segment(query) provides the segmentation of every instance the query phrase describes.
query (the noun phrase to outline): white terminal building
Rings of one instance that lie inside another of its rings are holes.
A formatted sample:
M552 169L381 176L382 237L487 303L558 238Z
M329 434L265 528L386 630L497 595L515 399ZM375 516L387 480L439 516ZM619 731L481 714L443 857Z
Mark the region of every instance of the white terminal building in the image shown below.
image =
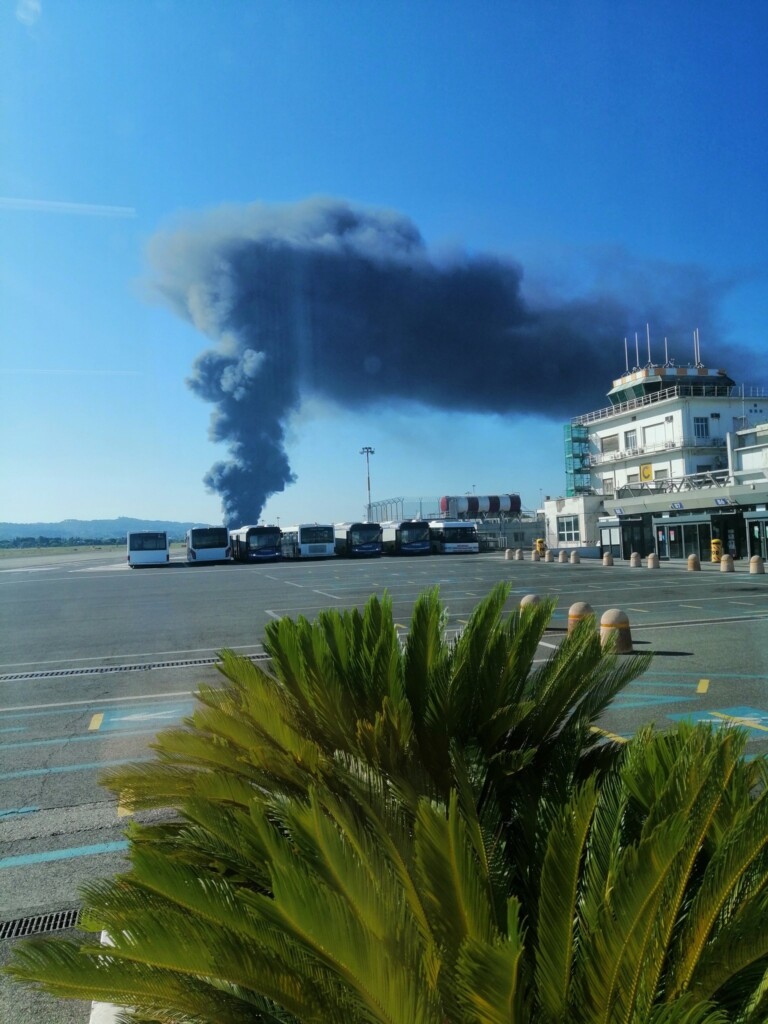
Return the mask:
M677 366L673 361L636 367L613 382L608 406L573 418L565 428L566 496L544 502L545 540L550 549L591 549L594 554L610 552L617 558L629 559L631 553L657 553L661 558L682 559L695 552L702 560L710 560L713 541L720 541L724 552L739 560L757 554L768 560L768 388L736 384L724 370L709 369L700 363L697 343L695 365Z

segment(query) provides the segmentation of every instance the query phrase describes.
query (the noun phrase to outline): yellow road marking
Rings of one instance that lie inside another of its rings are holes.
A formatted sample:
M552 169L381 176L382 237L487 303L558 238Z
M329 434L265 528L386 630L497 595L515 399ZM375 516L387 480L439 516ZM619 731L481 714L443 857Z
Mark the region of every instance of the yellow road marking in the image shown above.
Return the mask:
M700 679L697 688L697 693L703 694L708 692L709 684L709 679L702 678L704 679Z
M596 726L592 726L590 731L604 736L616 742L625 743L629 741L626 738L614 733L608 731Z
M756 723L754 719L744 717L732 716L714 711L709 713L715 717L734 723L733 724L739 725L758 730L768 732L768 727Z
M132 807L128 803L118 802L117 812L119 818L132 815L133 811Z
M95 731L99 730L102 724L104 717L104 713L97 713L92 716L89 726L89 731Z

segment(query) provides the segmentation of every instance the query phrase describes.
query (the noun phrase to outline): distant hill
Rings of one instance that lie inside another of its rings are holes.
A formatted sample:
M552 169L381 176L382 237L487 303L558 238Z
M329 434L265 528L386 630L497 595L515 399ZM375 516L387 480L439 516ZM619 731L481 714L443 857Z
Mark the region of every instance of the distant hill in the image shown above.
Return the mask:
M128 531L149 530L166 531L173 540L182 540L188 528L204 524L192 522L157 521L123 517L107 520L78 520L72 519L54 523L16 523L0 522L0 541L12 541L18 537L38 537L67 539L100 540L114 538L123 539Z

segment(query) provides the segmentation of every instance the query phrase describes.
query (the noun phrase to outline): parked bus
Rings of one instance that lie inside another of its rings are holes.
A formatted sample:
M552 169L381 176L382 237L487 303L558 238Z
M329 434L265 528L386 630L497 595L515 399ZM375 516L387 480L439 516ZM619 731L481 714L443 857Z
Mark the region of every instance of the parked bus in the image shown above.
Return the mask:
M330 524L301 524L283 529L281 545L283 557L289 559L326 558L335 556L335 548L334 527Z
M435 553L442 554L465 553L479 553L479 543L476 524L464 521L456 521L436 520L429 523L431 550Z
M410 520L408 521L391 521L382 523L382 541L383 553L387 555L406 555L429 554L431 550L429 522L422 520Z
M243 562L262 562L278 560L281 556L281 547L282 533L279 527L273 525L263 526L255 526L242 526L229 534L232 550L232 556L235 560Z
M186 532L186 558L188 563L211 562L225 562L230 560L231 552L229 533L226 527L194 527Z
M130 567L141 565L164 565L170 561L168 536L166 532L143 531L127 532L127 560Z
M334 528L336 554L343 557L379 557L382 552L382 533L381 526L376 523L353 522L336 524Z

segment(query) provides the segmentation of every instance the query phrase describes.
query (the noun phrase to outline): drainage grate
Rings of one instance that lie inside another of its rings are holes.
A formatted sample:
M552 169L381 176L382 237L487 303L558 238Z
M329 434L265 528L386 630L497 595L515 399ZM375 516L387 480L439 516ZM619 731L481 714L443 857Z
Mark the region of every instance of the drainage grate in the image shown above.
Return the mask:
M79 921L80 909L71 909L42 915L17 919L12 921L0 922L0 939L12 939L44 934L76 927Z
M218 657L203 658L158 662L108 666L96 666L77 668L44 670L0 675L0 683L15 681L47 679L130 672L150 671L160 669L197 667L214 665L221 661ZM266 654L249 655L251 661L264 661L269 660Z

